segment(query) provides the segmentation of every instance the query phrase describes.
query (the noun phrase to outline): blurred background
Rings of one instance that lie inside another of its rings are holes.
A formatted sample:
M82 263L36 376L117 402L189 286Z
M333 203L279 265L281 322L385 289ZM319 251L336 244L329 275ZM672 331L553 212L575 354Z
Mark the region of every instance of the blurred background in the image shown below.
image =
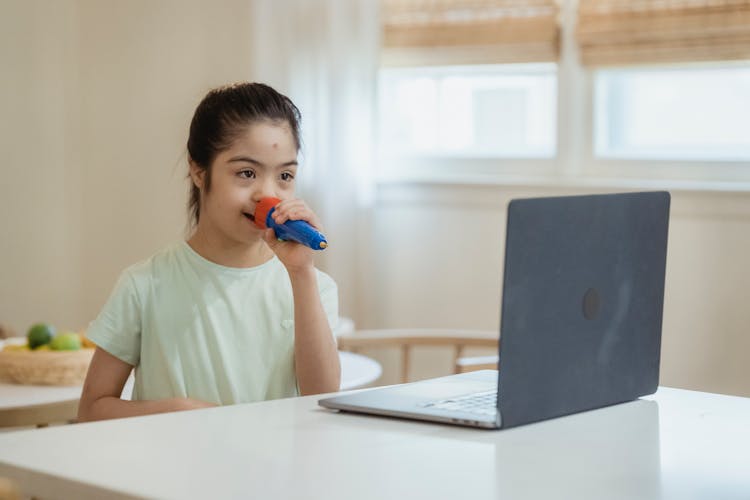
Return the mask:
M666 283L661 384L750 397L750 309L746 304L750 243L750 0L528 0L0 0L0 324L21 334L34 322L47 321L65 329L84 330L106 300L120 271L186 235L187 171L185 145L192 111L209 88L238 80L262 81L289 95L303 113L303 140L299 193L322 217L331 246L319 256L318 266L339 282L341 311L360 328L430 327L498 330L506 204L515 197L668 189L673 195ZM426 377L432 364L429 351L416 366Z

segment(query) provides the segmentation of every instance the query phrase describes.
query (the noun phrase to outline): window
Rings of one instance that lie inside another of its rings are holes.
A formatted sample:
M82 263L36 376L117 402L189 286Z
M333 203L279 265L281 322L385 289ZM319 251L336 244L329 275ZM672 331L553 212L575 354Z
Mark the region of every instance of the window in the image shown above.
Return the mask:
M750 66L746 65L669 68L649 69L598 70L595 75L594 153L597 157L608 158L733 161L750 160Z
M380 72L379 91L379 126L380 148L385 154L440 157L549 158L556 155L557 89L556 64L497 64L493 65L404 68L382 68Z
M750 33L750 3L706 0L676 0L668 2L632 2L628 0L533 0L547 9L535 21L540 29L520 25L529 21L522 16L500 15L487 30L494 38L479 37L489 15L476 15L466 26L455 11L525 4L520 0L422 2L418 0L392 0L394 5L408 4L415 13L411 22L402 22L402 15L386 17L379 83L379 178L384 182L405 181L492 183L585 183L619 186L641 182L688 183L702 189L712 183L750 183L750 51L745 41ZM536 37L533 44L517 35L522 34ZM510 57L523 52L522 60ZM537 55L534 47L545 47Z

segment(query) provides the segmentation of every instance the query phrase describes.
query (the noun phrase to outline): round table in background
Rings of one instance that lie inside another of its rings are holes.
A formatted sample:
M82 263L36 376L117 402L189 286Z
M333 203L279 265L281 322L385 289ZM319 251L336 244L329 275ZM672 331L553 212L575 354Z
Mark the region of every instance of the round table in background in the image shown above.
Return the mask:
M339 351L339 355L341 366L341 381L340 390L349 390L364 387L376 381L382 375L382 367L378 362L366 356L359 354L343 351Z

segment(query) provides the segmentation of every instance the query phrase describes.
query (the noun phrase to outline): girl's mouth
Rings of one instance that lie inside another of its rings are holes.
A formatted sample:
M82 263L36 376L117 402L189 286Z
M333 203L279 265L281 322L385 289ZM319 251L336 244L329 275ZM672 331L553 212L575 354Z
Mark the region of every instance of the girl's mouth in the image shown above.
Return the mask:
M254 222L255 220L255 218L253 214L245 213L243 211L243 215L250 220Z

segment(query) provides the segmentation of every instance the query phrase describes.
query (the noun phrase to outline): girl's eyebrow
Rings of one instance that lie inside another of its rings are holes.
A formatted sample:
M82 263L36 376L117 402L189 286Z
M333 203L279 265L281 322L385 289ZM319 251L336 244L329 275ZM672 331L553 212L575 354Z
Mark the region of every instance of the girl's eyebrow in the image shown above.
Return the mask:
M228 160L229 163L236 162L245 162L250 163L256 166L265 168L267 166L262 163L252 158L245 156L235 156ZM275 168L283 168L298 165L298 161L295 159L282 163Z

